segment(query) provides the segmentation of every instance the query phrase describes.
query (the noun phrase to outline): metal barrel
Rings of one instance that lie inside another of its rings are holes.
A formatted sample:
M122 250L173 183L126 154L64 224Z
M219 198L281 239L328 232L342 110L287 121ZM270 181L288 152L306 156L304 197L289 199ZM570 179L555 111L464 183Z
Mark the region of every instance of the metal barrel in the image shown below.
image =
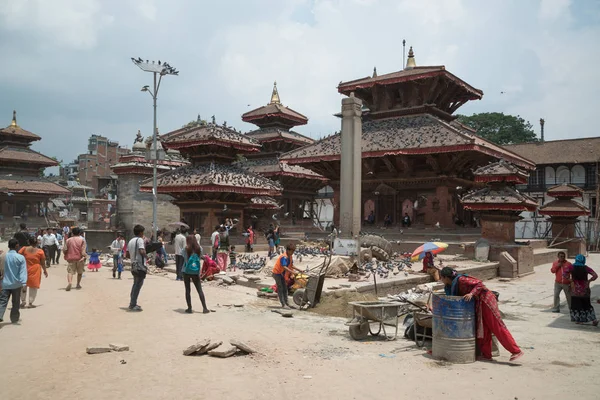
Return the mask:
M453 363L461 363L463 364L475 362L476 358L476 341L475 328L476 324L475 305L475 298L468 302L457 296L449 296L433 294L433 311L432 332L433 340L432 355L434 359L443 360Z

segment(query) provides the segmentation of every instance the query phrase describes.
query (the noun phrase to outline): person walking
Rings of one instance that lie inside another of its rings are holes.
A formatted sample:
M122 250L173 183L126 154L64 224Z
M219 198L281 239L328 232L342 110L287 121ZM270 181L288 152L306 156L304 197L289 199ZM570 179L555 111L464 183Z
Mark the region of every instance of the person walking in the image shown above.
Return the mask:
M131 265L131 272L133 276L133 283L130 298L129 310L139 312L143 311L141 307L137 303L140 292L147 274L147 257L145 249L144 236L145 228L141 225L134 225L134 233L135 237L130 240L127 247L130 251Z
M118 268L120 260L122 257L125 244L125 241L122 234L119 233L114 241L112 242L110 247L112 252L113 260L112 277L116 279L116 274L118 270L118 279L122 278L121 277L121 272Z
M67 273L67 283L66 291L70 291L72 287L72 283L73 275L77 274L77 282L76 289L81 289L81 281L83 274L87 254L86 251L86 241L81 235L81 230L78 226L72 229L72 236L66 242L63 249L64 259L68 262Z
M591 322L594 326L598 326L598 320L595 314L594 308L591 304L591 298L590 283L598 278L598 276L595 271L586 265L586 257L579 253L575 258L575 262L571 265L563 268L563 276L571 281L571 306L570 310L571 321L581 324Z
M42 241L41 248L44 250L46 258L46 265L48 269L51 263L54 264L55 253L56 249L56 236L52 232L51 228L47 228L46 232L42 237Z
M40 288L42 271L45 277L48 278L48 273L45 264L45 255L43 251L36 246L37 242L36 238L30 237L29 245L20 249L19 252L25 258L27 266L27 283L22 287L21 294L21 308L35 308L34 304L33 304L36 298L38 289ZM26 303L28 288L29 290L29 304Z
M217 225L214 231L211 235L211 239L212 257L213 261L217 260L218 240L219 233L220 227L221 226Z
M566 278L563 273L565 268L572 267L572 264L566 260L566 256L565 252L561 251L557 253L557 260L553 262L551 269L551 273L555 274L554 293L554 298L552 312L556 313L560 313L560 294L562 290L566 297L569 309L571 309L571 289L570 285L571 283L570 279Z
M218 241L217 259L217 263L221 271L225 272L227 268L228 261L230 248L229 234L225 227L221 226L219 230Z
M18 243L19 243L19 247L25 247L29 245L29 240L31 236L28 231L25 223L21 223L20 226L20 231L19 231L14 234L14 238L17 239Z
M275 254L275 238L274 225L270 224L269 228L265 234L266 239L267 239L269 249L268 252L268 256L270 260Z
M199 233L198 229L194 229L193 232L194 235L197 242L201 249L201 235Z
M4 269L2 283L2 289L0 292L0 322L3 322L4 315L9 301L12 297L12 307L10 315L10 319L13 324L19 323L20 315L20 301L22 286L27 284L27 266L25 258L16 251L18 247L18 240L13 238L8 241L9 252L4 255L0 255L4 260Z
M282 308L291 308L288 302L288 290L285 277L285 273L286 271L293 276L297 273L301 273L303 272L293 266L293 254L296 248L295 244L291 243L286 246L286 252L278 257L272 271L272 275L276 283L278 296Z
M482 281L459 273L450 267L444 267L441 272L441 280L445 285L445 293L449 296L462 296L465 301L470 301L474 298L476 302L476 340L484 359L492 360L492 333L496 337L503 347L511 353L510 361L515 361L524 354L515 341L502 319L495 295L484 285Z
M60 256L62 251L64 241L63 240L63 236L60 232L60 231L55 228L54 230L53 228L53 234L54 234L56 238L55 259L55 264L59 264L60 260Z
M186 245L181 254L184 259L183 278L185 289L185 297L187 305L186 313L193 313L191 302L191 282L193 282L200 299L205 314L210 312L207 307L205 297L202 289L200 280L201 264L201 252L200 247L196 239L195 235L189 235L186 239Z
M176 262L176 281L180 281L183 280L182 275L182 270L184 262L183 258L182 253L186 246L186 235L185 235L187 231L185 227L181 227L179 231L175 237L174 242Z

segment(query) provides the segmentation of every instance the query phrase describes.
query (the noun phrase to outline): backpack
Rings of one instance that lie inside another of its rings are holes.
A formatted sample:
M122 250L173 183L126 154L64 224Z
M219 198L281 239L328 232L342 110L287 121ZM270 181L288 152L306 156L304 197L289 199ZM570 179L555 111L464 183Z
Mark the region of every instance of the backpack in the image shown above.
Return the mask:
M199 256L195 253L193 253L188 259L186 264L185 267L185 271L183 271L187 274L199 274L200 270L200 261Z

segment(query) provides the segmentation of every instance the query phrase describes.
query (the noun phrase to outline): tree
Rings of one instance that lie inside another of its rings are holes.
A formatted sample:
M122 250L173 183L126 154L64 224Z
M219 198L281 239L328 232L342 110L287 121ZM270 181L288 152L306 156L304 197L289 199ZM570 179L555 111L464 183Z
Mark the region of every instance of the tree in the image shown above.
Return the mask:
M494 143L502 145L514 144L539 141L530 123L519 116L507 115L503 113L491 112L493 113L484 113L474 114L470 116L458 115L458 121L467 126L476 130L477 135Z
M202 119L201 118L199 114L198 113L197 119L189 122L181 127L184 128L191 128L207 124L207 121Z

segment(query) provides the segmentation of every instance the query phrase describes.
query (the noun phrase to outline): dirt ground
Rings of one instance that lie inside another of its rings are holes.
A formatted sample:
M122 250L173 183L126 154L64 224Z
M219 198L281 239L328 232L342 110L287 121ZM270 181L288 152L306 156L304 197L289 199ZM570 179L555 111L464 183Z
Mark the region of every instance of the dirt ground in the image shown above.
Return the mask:
M506 323L526 354L518 365L508 363L508 353L502 349L498 361L459 365L437 362L411 342L401 338L395 341L375 339L359 342L351 340L342 318L326 317L314 313L296 312L294 318L283 318L271 311L275 301L257 299L253 290L243 287L219 287L212 283L204 286L209 307L217 312L206 315L182 313L185 308L183 284L169 277L148 276L138 300L145 310L139 314L125 311L132 282L130 274L126 273L123 280L113 280L107 267L96 273L86 272L82 290L65 291L65 264L49 268L50 277L42 281L36 309L22 310L20 325L0 324L1 398L38 399L76 398L81 399L165 399L169 398L260 399L364 399L368 398L455 399L567 399L576 394L578 399L598 399L600 354L600 329L571 324L565 306L561 314L550 313L553 277L547 265L536 268L536 274L511 282L489 281L488 285L501 293L501 307L507 316ZM207 357L183 357L182 350L202 338L226 341L235 338L254 346L261 354L221 359ZM113 342L130 345L130 352L89 355L84 351L88 345L106 345ZM589 266L600 266L600 255L591 256ZM600 293L600 284L593 287L594 300ZM227 306L235 303L245 304L242 308ZM201 309L196 296L194 306Z

